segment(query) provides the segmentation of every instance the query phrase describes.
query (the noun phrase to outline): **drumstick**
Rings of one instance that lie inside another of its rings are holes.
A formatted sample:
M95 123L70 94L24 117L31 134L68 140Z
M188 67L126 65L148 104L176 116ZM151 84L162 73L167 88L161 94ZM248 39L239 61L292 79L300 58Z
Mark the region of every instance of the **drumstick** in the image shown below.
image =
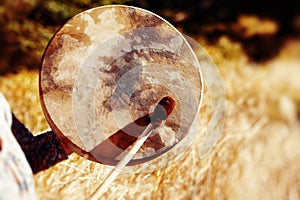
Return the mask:
M173 110L175 106L175 102L173 98L167 96L162 99L158 104L155 109L152 116L151 117L151 122L142 133L138 138L126 151L124 156L111 172L110 171L104 180L96 189L92 194L90 199L94 200L99 199L107 190L109 185L114 181L119 174L122 169L128 164L140 148L151 134L154 129L160 126L161 122L166 119Z
M134 156L136 153L146 140L151 134L153 130L153 125L150 123L143 132L141 136L134 142L134 144L129 147L130 149L115 167L106 177L104 180L98 187L91 196L92 198L90 199L98 199L107 191L108 187L115 179L119 174L122 169L127 165Z

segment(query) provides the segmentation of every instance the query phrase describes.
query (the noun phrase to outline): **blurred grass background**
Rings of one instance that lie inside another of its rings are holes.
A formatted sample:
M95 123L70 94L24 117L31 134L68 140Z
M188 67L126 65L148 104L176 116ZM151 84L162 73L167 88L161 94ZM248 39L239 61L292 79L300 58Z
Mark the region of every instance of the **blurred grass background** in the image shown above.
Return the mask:
M36 134L48 127L39 103L38 79L38 71L44 50L56 30L75 14L92 7L110 4L126 4L145 8L164 17L181 31L197 40L207 51L213 59L221 72L226 92L227 116L223 132L213 151L203 160L199 160L199 148L200 139L196 137L195 142L180 161L160 170L146 174L121 174L111 187L104 197L108 199L252 199L300 199L300 193L300 81L300 1L296 0L275 1L267 0L262 1L214 0L174 0L146 0L136 1L130 0L104 1L86 0L0 0L0 90L6 97L11 105L14 113ZM37 195L40 199L87 199L101 181L108 168L72 154L70 159L34 176ZM201 111L201 120L199 134L204 134L209 118L209 97L205 94Z

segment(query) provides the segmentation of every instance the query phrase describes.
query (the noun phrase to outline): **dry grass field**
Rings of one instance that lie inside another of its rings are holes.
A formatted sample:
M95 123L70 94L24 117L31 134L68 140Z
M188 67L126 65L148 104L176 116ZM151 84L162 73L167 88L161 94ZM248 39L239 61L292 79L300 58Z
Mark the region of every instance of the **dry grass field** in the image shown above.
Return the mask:
M199 159L201 137L196 138L186 154L179 160L162 169L149 173L128 174L121 173L101 199L279 199L295 200L300 198L300 55L300 38L286 38L276 56L266 61L257 63L250 60L244 50L241 44L225 36L220 38L212 46L204 37L196 38L208 52L215 62L221 72L226 93L226 119L223 131L217 143L209 155L203 159ZM109 170L107 166L91 162L73 153L69 159L45 171L39 173L34 176L36 192L39 199L47 200L56 199L89 199L90 195L101 182ZM42 112L39 100L38 81L38 71L25 69L13 74L8 73L0 77L0 90L6 97L11 105L13 111L20 120L25 123L34 134L49 128ZM200 116L199 134L205 133L210 116L208 106L210 98L205 94Z

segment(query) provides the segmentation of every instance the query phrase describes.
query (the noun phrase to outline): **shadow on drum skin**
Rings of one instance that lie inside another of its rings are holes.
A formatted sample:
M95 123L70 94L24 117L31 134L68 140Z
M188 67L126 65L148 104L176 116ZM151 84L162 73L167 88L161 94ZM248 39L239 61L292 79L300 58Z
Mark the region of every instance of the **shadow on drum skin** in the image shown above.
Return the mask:
M153 125L153 130L158 127L162 122L164 120L171 114L175 107L175 100L171 97L167 96L162 98L155 108L153 113L148 114L143 116L137 119L116 132L109 137L94 148L89 153L94 161L109 165L115 165L120 161L116 158L134 143L147 127L151 122ZM155 134L148 137L148 138L143 145L145 147L149 147L155 149L155 151L162 149L165 145L162 140L159 134ZM146 159L143 158L141 159L132 160L128 165L140 164L146 161L157 157L162 154L158 154L156 155L150 156Z

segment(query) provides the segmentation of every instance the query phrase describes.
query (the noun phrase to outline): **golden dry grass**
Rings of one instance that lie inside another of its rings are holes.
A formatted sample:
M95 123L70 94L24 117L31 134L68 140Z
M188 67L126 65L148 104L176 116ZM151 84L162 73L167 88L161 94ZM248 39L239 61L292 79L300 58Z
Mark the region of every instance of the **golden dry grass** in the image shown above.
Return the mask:
M187 153L178 162L160 170L151 173L129 174L121 174L104 195L103 199L300 199L300 193L300 113L300 39L294 39L286 40L285 44L277 57L262 64L257 64L249 62L239 43L235 43L226 37L221 37L216 45L207 45L204 39L198 38L215 61L222 75L226 92L227 114L224 128L221 137L211 153L204 159L200 160L200 136L193 144ZM72 153L69 160L64 161L49 169L34 176L37 195L40 199L89 199L89 196L104 178L104 174L108 172L108 167L87 160ZM0 78L0 90L6 97L11 105L14 112L35 134L48 127L39 103L38 82L38 71L30 71L24 70L16 74L8 74ZM198 134L205 132L209 117L208 99L206 95L201 112L201 122Z

